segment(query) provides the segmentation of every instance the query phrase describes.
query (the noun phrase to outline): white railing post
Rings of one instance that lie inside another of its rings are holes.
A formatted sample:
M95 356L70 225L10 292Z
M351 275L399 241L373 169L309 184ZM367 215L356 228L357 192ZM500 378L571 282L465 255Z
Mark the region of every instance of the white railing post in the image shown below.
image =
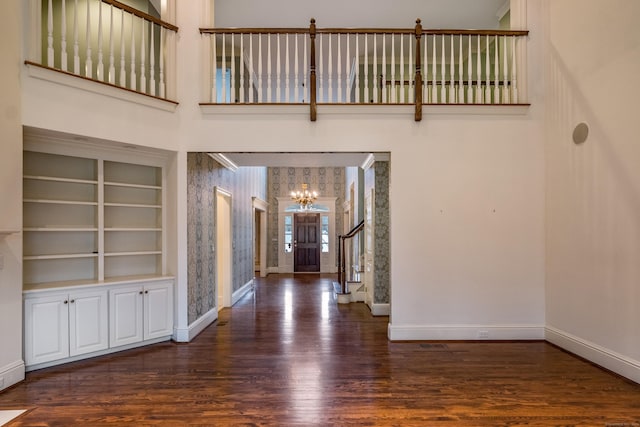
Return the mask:
M86 41L87 49L86 47L85 70L85 76L93 79L93 70L92 59L91 42L90 38L91 32L90 5L87 0L87 5L86 26L87 30L86 31Z
M289 40L289 34L287 32L285 42L285 103L291 103L290 94L291 79L290 68L290 54L289 49L290 51Z
M110 5L110 17L109 40L109 60L108 81L111 85L115 83L115 76L114 53L114 37L113 32L114 28L113 5Z
M272 66L271 45L271 34L267 34L267 102L272 102Z
M120 66L119 85L122 87L126 87L126 79L125 48L124 18L125 14L124 11L121 11L121 17L120 40Z
M131 14L131 41L130 50L131 54L130 63L130 89L135 91L137 87L136 62L136 55L135 32L135 15Z
M502 92L503 96L502 103L505 104L510 104L509 94L510 96L508 77L509 77L508 62L507 37L506 34L503 38L503 50L502 48L503 54L503 85Z
M355 71L356 69L355 76L355 102L360 104L360 81L359 74L360 76L359 69L359 36L357 33L355 36Z
M146 84L146 26L146 21L141 19L141 32L140 55L140 92L146 93L147 89Z
M210 42L212 46L212 58L211 75L212 79L211 96L211 103L217 103L217 51L216 34L212 33L210 36Z
M323 35L318 33L319 51L318 49L319 54L318 79L318 93L317 102L324 102L324 92L323 83L324 79L323 60L324 55L323 54Z
M432 103L438 103L437 77L436 53L436 38L437 38L435 34L433 34L432 43L432 86L431 90L432 92L431 97L432 95Z
M395 34L392 33L391 38L391 75L390 94L390 98L389 103L397 103L396 94L396 82L395 78L396 74L395 65Z
M235 84L236 80L235 54L235 34L230 34L231 38L231 43L230 60L231 64L230 68L229 97L229 102L233 104L236 99L236 88Z
M149 77L150 95L155 96L156 94L155 64L155 45L154 28L155 26L153 22L150 22L150 44L149 67Z
M496 34L494 41L494 91L493 104L499 104L500 102L499 76L499 71L498 48L498 37Z
M227 89L226 66L226 36L223 32L222 37L222 42L221 49L222 47L221 56L221 96L222 100L221 103L227 103L226 98L227 100Z
M79 38L78 29L78 0L74 0L74 21L73 25L74 27L73 31L74 35L74 66L73 70L74 74L79 75L80 73L80 62L79 49L79 45L78 36Z
M300 100L300 93L299 89L300 85L299 64L299 44L298 40L299 38L299 34L295 33L294 50L294 97L293 102L297 104Z
M445 40L445 35L441 33L441 53L440 57L441 63L441 103L447 104L446 78L446 63Z
M386 89L386 82L387 78L386 69L386 40L387 38L385 34L382 34L382 41L383 45L382 52L382 65L381 74L382 78L380 82L378 88L378 80L379 78L377 73L374 73L374 77L377 90L375 92L377 95L378 91L382 94L381 98L378 102L387 103L388 101L388 97ZM375 50L375 44L374 47Z
M473 71L472 64L472 36L473 35L469 34L468 41L468 56L467 63L468 81L467 94L467 98L466 103L470 104L474 102L473 97L473 88L472 69Z
M327 33L328 41L328 86L327 90L328 94L328 102L333 102L333 63L332 40L332 35Z
M511 76L511 102L515 104L519 102L518 96L517 77L517 63L516 50L517 36L513 36L511 39L512 50L511 61L512 59Z
M258 103L261 103L263 99L262 89L263 81L263 69L262 46L262 34L258 34L258 72L257 93Z
M54 58L53 35L53 7L52 0L48 0L47 21L47 66L53 68L54 66Z
M254 102L254 92L253 88L255 84L254 79L253 55L253 34L249 34L249 83L248 87L249 95L249 102L252 103Z
M486 35L486 42L485 63L486 61L485 68L485 74L486 72L485 79L486 83L485 84L485 98L484 100L486 104L490 104L491 102L490 74L490 39L489 35Z
M280 39L281 34L276 34L276 102L279 103L281 102L281 81L282 77L281 68L281 48Z
M368 35L366 32L364 35L364 53L363 51L364 59L364 89L363 93L364 103L369 103L369 80L368 75L369 77L368 62ZM375 72L375 66L376 68L375 61L376 56L375 39L375 33L374 36L374 74Z
M337 33L337 69L336 67L337 72L337 102L342 103L342 62L341 39L341 34Z
M240 33L240 52L238 56L239 58L239 68L240 66L239 74L240 78L239 91L239 99L238 101L243 103L246 102L245 93L245 75L244 52L244 34Z
M67 28L66 15L67 11L66 4L66 0L62 0L61 9L62 9L61 20L61 70L66 71L68 70L67 40L66 36L67 34Z
M458 103L463 104L465 103L464 95L465 97L463 73L464 72L463 61L463 37L461 34L459 37L459 44L458 67L458 72L459 76L458 85Z
M164 42L165 32L164 27L160 26L160 32L159 36L160 40L159 57L159 95L161 98L165 98L165 84L164 71L165 53Z
M455 58L454 39L453 35L449 35L450 41L450 60L449 93L449 103L453 104L457 103L456 97L455 80Z
M99 1L98 4L98 50L97 77L98 81L104 81L104 73L103 50L103 36L102 13L102 1Z
M477 34L477 52L476 56L477 62L476 66L477 70L476 69L477 74L476 89L476 101L475 99L476 104L484 104L484 92L482 88L482 67L481 61L482 57L481 50L481 36Z

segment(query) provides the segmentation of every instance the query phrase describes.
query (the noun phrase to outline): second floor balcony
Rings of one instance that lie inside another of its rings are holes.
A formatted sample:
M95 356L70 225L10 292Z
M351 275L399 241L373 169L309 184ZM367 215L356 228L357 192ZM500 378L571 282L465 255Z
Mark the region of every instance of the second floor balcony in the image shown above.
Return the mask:
M200 105L309 105L310 120L316 120L317 105L414 105L415 120L421 120L423 105L527 105L525 52L528 31L504 30L424 29L419 19L408 28L322 28L312 18L308 26L296 28L200 28L202 82ZM182 96L176 89L176 56L178 27L159 18L159 14L138 10L115 0L43 0L32 13L34 25L40 18L40 43L34 43L32 59L26 62L32 67L44 68L176 104Z

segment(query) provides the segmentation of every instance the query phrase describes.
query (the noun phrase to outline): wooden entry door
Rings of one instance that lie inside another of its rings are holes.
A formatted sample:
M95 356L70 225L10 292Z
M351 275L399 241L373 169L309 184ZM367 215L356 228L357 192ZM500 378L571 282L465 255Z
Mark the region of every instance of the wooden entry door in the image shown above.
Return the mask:
M294 272L320 272L320 214L295 214L294 219Z

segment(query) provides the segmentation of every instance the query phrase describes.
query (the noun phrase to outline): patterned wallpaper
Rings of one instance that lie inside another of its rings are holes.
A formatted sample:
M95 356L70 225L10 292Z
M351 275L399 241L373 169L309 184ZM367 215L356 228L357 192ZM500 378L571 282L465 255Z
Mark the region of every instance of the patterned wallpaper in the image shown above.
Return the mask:
M374 220L375 242L374 265L374 304L384 304L390 302L390 261L389 226L390 222L389 211L389 184L390 162L386 161L376 161L372 167L365 172L365 191L369 191L374 188L375 203L374 212L375 216Z
M253 217L252 196L266 201L266 168L258 167L241 167L235 173L228 170L204 153L189 153L187 161L188 173L188 187L187 191L188 215L188 318L189 325L215 307L216 275L215 255L212 250L215 246L216 229L215 218L215 200L214 187L218 186L232 194L232 234L234 242L233 257L232 287L234 292L254 278L253 241Z
M307 167L301 168L279 167L270 167L267 172L268 210L268 233L267 266L272 267L278 267L278 206L277 197L287 197L291 191L300 189L303 183L309 184L309 189L318 192L320 196L329 197L336 197L336 230L342 230L343 217L342 208L345 192L345 168L341 167L334 168L330 167Z

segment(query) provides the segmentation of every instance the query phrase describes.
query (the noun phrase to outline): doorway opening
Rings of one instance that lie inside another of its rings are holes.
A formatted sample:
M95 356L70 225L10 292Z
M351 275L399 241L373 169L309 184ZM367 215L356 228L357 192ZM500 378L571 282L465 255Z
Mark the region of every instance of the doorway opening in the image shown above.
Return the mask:
M231 307L232 281L232 253L233 247L232 226L231 222L232 218L232 196L230 192L224 190L219 187L215 187L216 215L216 258L217 300L218 311L225 307Z

